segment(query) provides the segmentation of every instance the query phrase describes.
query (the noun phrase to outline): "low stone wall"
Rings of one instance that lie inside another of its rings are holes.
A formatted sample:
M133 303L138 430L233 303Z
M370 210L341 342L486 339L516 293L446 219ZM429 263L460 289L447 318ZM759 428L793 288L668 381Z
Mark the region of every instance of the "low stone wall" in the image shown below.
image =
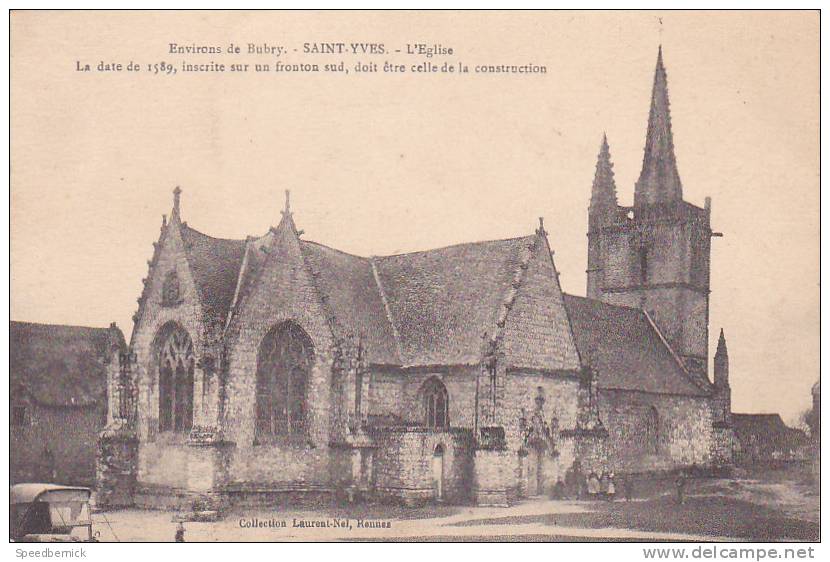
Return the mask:
M469 431L462 430L439 431L425 428L403 427L377 428L372 432L377 444L373 460L373 487L376 495L381 499L396 499L408 504L416 504L437 499L438 488L436 483L435 462L436 450L442 450L443 500L455 503L467 501L470 495L469 484L471 480L472 463Z
M105 431L99 438L96 455L96 507L103 509L110 509L134 506L135 501L136 480L138 456L138 441L136 437L128 433L110 432Z
M716 466L722 466L731 465L734 461L734 432L731 426L721 423L715 423L713 430L712 462Z
M506 450L485 450L481 449L476 451L474 456L473 495L475 503L480 506L505 506L509 504L510 489L515 488L514 461L516 454Z

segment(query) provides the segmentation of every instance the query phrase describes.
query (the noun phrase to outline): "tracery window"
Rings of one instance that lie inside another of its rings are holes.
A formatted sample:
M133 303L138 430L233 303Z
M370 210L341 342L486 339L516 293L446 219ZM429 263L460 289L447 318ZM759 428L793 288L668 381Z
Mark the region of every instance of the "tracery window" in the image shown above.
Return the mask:
M310 339L300 326L292 322L286 322L271 330L263 339L259 349L257 367L256 412L256 435L259 442L274 436L304 436L307 432L307 401L308 381L313 361L313 347Z
M159 431L188 431L192 428L193 418L193 386L195 361L192 342L187 332L178 326L172 326L161 341L159 348L158 366L159 370Z
M425 382L422 393L423 397L425 426L438 429L446 428L449 426L448 407L448 393L443 383L437 377L432 377Z

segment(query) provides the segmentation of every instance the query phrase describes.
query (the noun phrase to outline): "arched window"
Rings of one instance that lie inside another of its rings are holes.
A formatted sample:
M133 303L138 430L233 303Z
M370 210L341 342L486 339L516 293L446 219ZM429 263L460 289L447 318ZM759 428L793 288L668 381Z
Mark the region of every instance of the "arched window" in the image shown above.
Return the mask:
M256 433L259 441L273 436L305 435L306 431L307 405L307 389L309 376L313 362L313 348L310 338L296 323L286 322L271 330L263 339L258 352L256 402Z
M655 407L651 406L646 413L645 426L645 446L647 453L656 454L659 448L659 415Z
M425 381L422 392L423 396L425 425L428 427L442 429L449 426L448 409L448 394L446 388L439 379L433 377Z
M188 431L192 428L193 416L193 386L195 361L192 342L187 332L177 325L171 325L163 333L158 350L159 390L159 431Z

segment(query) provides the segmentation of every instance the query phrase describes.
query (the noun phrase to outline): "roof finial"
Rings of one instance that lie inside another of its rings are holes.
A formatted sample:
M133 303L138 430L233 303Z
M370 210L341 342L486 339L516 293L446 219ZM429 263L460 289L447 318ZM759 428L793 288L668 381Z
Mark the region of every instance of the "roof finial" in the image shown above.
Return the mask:
M544 217L539 217L539 227L536 232L538 236L539 235L541 236L545 236L548 234L547 233L544 228Z
M179 214L180 206L180 198L182 190L179 186L176 186L174 190L173 189L174 198L173 213Z
M290 205L290 190L286 189L285 192L285 206L283 211L282 212L283 217L287 217L291 216Z

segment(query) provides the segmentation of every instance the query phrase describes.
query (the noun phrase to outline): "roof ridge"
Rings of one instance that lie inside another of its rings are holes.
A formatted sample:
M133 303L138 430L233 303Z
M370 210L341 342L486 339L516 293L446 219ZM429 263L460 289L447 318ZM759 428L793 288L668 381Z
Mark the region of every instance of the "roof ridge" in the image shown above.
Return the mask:
M210 235L203 232L190 226L187 222L181 222L181 227L185 229L210 239L223 242L236 242L244 244L247 242L247 238L245 239L227 238L222 238Z
M530 262L536 251L539 240L538 234L514 239L515 240L534 237L534 241L533 245L528 247L519 247L518 251L520 254L523 248L528 250L526 256L520 256L519 262L515 269L511 278L511 282L504 295L496 319L496 327L490 341L496 343L503 337L506 324L507 318L514 305L525 277Z
M665 337L655 322L647 311L643 310L644 315L651 327L658 336L662 344L664 345L680 368L682 373L686 375L687 379L691 381L696 386L704 390L708 390L708 387L704 388L702 384L703 381L689 372L682 360Z
M49 323L15 320L10 320L10 324L22 325L26 325L47 328L64 328L81 329L101 331L108 331L114 328L112 326L104 327L90 326L86 326L74 324L63 324Z
M614 308L634 311L644 315L645 311L641 308L632 306L617 304L609 303L602 300L580 295L574 295L563 291L563 297L575 298L605 306Z
M404 357L399 334L397 327L393 319L386 294L382 283L373 257L368 258L372 272L387 319L388 320L392 331L396 349L398 353L398 358L401 363L403 363Z
M381 259L415 255L419 254L423 254L465 246L472 246L498 242L508 242L531 238L536 235L526 235L524 236L520 236L508 238L493 239L468 242L463 242L440 247L423 250L384 255L380 255L372 256L372 259Z
M246 239L243 257L237 277L236 285L231 303L227 313L227 316L223 332L227 330L230 325L233 314L235 309L238 304L243 278L247 269L249 260L249 254L251 250L251 246Z
M293 235L293 239L296 241L300 259L303 269L307 276L310 284L316 295L332 337L336 343L340 337L339 334L341 326L333 309L329 302L330 296L323 291L318 282L319 272L315 271L308 262L301 246L302 242L299 237L296 228L290 228ZM293 220L290 213L286 211L282 220L290 220L293 227ZM266 263L274 257L269 254L266 258ZM263 262L263 271L266 264ZM278 239L275 235L274 242Z
M333 251L342 255L367 261L371 261L371 257L362 256L344 251L327 245L319 242L308 240L300 240L300 245L306 244L310 244Z

